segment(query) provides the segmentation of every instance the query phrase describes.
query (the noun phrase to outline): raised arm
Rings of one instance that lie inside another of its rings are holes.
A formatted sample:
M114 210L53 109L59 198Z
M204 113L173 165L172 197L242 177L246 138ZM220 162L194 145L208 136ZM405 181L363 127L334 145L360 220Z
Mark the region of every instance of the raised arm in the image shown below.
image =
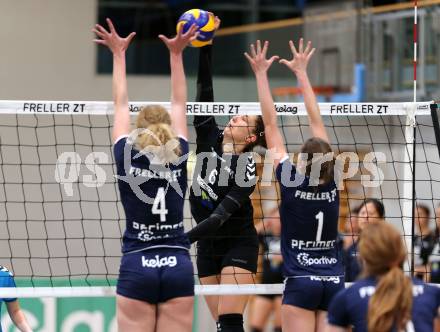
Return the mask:
M196 102L213 102L214 100L212 65L212 44L199 48L199 57L197 77L197 87ZM220 131L218 127L214 116L194 116L193 122L196 133L197 150L205 151L206 149L210 149L210 141L206 138L219 136L218 135ZM221 22L219 18L215 15L215 30L219 28Z
M274 153L275 168L278 166L279 160L287 154L283 138L277 124L277 116L275 107L270 88L267 72L274 61L278 59L278 56L273 56L269 59L266 58L269 45L268 41L264 42L263 48L261 47L261 43L258 39L255 50L255 46L251 43L250 50L251 54L245 53L245 56L248 60L256 77L258 94L262 112L263 120L265 127L265 135L268 147Z
M280 63L285 65L296 75L304 97L304 101L309 119L309 124L313 137L317 137L322 139L329 143L328 137L320 112L316 97L307 74L307 68L309 61L314 54L315 50L312 46L311 42L308 42L305 51L303 48L303 39L301 38L299 42L299 47L297 51L292 41L288 41L294 58L289 61L285 59L280 60Z
M106 19L108 25L109 31L97 23L93 30L100 39L95 39L94 42L108 47L113 54L113 90L114 112L114 123L112 137L114 142L120 136L129 134L130 128L130 118L128 102L128 98L126 74L126 63L125 54L128 47L135 34L134 32L130 33L126 38L121 38L116 31L114 26L110 19Z
M213 102L214 100L213 84L212 77L212 44L200 48L199 55L199 59L197 79L197 89L196 102ZM220 27L221 21L217 16L214 17L215 25L215 31ZM211 12L210 15L214 15ZM195 117L195 121L198 117Z
M165 44L169 50L170 54L171 80L171 116L172 126L176 134L182 136L187 140L188 133L186 115L187 87L182 55L183 51L189 43L197 37L197 28L194 24L186 33L183 33L183 24L174 38L170 39L166 38L163 34L158 36Z

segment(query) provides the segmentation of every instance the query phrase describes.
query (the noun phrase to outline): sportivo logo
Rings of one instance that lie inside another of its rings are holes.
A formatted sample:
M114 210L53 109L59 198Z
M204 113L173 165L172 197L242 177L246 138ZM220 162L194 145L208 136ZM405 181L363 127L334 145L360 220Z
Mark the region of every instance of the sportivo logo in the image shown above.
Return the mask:
M321 265L328 265L337 263L337 259L335 258L331 258L323 256L319 258L310 258L310 255L306 253L301 253L297 255L297 259L300 265L304 266Z

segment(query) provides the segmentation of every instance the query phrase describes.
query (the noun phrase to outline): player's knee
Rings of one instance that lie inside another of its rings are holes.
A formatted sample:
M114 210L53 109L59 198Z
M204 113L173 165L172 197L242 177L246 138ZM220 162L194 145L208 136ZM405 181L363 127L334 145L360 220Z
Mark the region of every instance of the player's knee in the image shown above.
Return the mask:
M220 332L244 332L243 325L243 315L241 314L236 313L234 314L225 314L219 315L219 320L217 326L217 331Z
M273 331L276 332L282 332L282 331L281 327L275 327Z

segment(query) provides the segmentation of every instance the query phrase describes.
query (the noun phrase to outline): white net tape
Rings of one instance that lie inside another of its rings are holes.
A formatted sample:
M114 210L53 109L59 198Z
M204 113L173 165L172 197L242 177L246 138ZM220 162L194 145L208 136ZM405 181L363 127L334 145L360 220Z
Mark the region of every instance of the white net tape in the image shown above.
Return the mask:
M7 114L50 114L54 115L69 114L100 115L113 113L113 103L109 102L65 101L0 101L0 113ZM349 116L395 115L408 115L408 111L412 111L414 107L414 103L321 103L319 104L322 115ZM251 115L257 115L261 114L260 103L254 103L212 102L208 103L194 102L189 102L187 105L187 115L201 115L230 116L242 114ZM294 115L305 116L307 113L303 103L275 103L278 115ZM148 105L161 105L168 109L170 108L170 102L132 102L130 105L130 112L138 112L141 106ZM415 109L416 115L429 115L430 105L433 102L420 102Z

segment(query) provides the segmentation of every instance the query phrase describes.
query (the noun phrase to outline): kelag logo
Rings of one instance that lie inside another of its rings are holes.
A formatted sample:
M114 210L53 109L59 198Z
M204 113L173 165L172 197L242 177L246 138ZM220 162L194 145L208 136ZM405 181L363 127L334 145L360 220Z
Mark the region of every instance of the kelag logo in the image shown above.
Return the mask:
M115 311L115 297L104 297L102 298L45 298L23 299L19 300L31 327L34 332L118 332ZM2 327L4 332L16 332L17 330L14 324L12 323L6 310L4 310L1 321Z
M275 106L277 114L278 113L282 113L297 114L298 112L298 107L294 106L289 106L285 104L283 105L276 104Z

